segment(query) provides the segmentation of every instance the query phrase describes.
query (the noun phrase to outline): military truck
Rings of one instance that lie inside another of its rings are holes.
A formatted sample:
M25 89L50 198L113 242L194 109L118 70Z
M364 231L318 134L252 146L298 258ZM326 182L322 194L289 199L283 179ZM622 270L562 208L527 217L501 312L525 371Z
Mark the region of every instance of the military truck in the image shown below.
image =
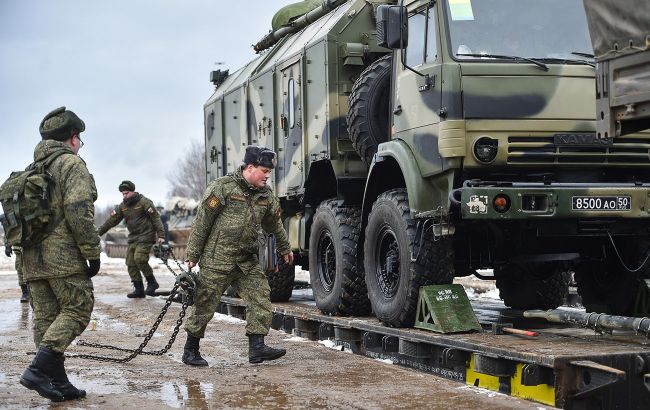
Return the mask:
M388 326L405 327L413 325L421 285L450 283L454 277L471 275L494 280L507 307L553 309L562 303L572 271L588 310L629 315L634 310L639 278L645 276L650 228L650 134L640 133L630 137L598 138L595 132L595 72L585 13L581 0L406 0L401 3L377 0L326 0L287 6L275 16L273 30L254 46L259 56L234 73L215 71L210 76L217 89L204 106L207 177L211 180L234 170L241 162L246 144L267 146L278 152L278 164L270 182L283 207L283 220L299 263L309 270L317 308L332 315L374 314ZM287 286L292 267L283 267L277 276ZM477 270L493 268L493 276L482 275Z

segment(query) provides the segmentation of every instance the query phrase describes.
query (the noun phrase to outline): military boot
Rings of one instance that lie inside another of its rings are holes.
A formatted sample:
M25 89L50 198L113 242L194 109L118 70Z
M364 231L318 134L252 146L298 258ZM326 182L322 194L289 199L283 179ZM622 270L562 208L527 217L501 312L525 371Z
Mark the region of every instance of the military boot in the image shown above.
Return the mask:
M135 281L133 282L132 282L134 287L134 291L128 294L127 295L128 298L144 298L145 296L144 286L142 281Z
M21 303L24 303L29 302L29 289L27 285L28 284L24 284L20 285L22 293L20 300Z
M187 339L184 348L184 352L182 358L182 362L188 365L195 366L203 367L208 366L207 361L200 355L199 348L199 344L200 338L196 338L188 332L187 335Z
M86 391L77 388L71 384L66 373L64 364L65 358L63 354L59 354L56 358L52 382L53 386L64 395L64 400L72 400L86 397Z
M264 335L258 334L249 334L249 363L260 363L264 361L268 361L278 359L286 354L286 349L275 349L264 344Z
M150 296L154 296L155 294L155 290L159 288L159 285L154 276L153 275L149 277L146 277L147 282L147 286L145 291L143 292L147 295Z
M29 389L34 390L40 395L53 401L58 402L65 400L63 392L53 385L52 377L54 376L57 363L57 353L48 348L40 347L37 352L35 357L32 362L22 374L20 378L20 383Z

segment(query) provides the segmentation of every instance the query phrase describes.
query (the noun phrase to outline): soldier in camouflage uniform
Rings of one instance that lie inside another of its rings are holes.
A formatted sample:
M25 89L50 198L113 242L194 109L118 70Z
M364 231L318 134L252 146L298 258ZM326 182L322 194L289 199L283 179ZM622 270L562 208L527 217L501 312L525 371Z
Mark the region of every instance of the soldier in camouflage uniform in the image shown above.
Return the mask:
M107 221L97 230L100 236L119 223L124 219L129 232L128 239L128 247L126 261L128 272L135 290L127 295L128 298L142 298L146 295L153 296L159 287L149 262L149 257L152 247L157 240L159 244L164 242L164 231L161 216L151 200L136 192L134 183L130 181L123 181L118 188L123 197L123 202L115 207ZM147 289L144 288L141 272L147 281Z
M13 252L16 256L15 263L15 268L17 272L18 279L19 285L21 289L21 295L20 302L25 303L29 301L29 293L28 286L24 279L22 264L22 248L16 246L12 247L6 244L5 249L5 255L10 258Z
M97 197L95 183L84 162L77 154L83 143L80 138L80 133L85 130L85 123L76 115L62 107L46 115L38 128L43 140L37 144L34 153L34 160L40 162L56 156L47 169L54 181L51 197L51 231L39 245L24 246L22 255L24 278L28 285L33 309L34 341L38 349L35 358L19 379L21 384L54 401L60 401L85 397L86 391L78 389L69 382L64 366L64 351L78 335L82 333L89 323L94 303L92 278L100 269L100 240L94 224L94 202Z
M260 226L267 232L275 234L279 251L288 265L293 263L293 255L281 221L281 211L278 200L266 183L275 165L275 153L265 148L248 146L244 159L244 163L237 171L211 182L207 188L197 213L187 245L188 265L190 269L198 263L200 268L193 306L186 323L187 339L182 360L186 364L196 366L208 366L207 361L199 354L199 340L204 337L206 327L219 305L221 296L229 285L236 282L239 286L239 294L246 303L246 333L249 339L249 362L254 363L277 359L287 352L283 349L274 349L264 344L264 336L268 333L272 318L269 284L261 269L258 254L258 234Z

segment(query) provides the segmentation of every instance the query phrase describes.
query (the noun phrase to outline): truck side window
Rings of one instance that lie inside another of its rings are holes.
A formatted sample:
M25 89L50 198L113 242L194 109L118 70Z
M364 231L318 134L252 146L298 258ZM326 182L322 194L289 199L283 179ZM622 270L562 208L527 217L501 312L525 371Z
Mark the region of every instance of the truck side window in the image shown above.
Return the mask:
M428 14L427 32L426 43L426 62L434 62L438 60L437 51L437 31L435 7L430 7Z
M425 11L421 11L409 17L408 24L408 46L406 52L406 63L410 66L416 66L421 65L424 61L425 29Z
M295 124L295 114L294 91L294 81L292 77L288 83L288 96L287 94L288 102L288 110L289 124L290 128L294 128Z

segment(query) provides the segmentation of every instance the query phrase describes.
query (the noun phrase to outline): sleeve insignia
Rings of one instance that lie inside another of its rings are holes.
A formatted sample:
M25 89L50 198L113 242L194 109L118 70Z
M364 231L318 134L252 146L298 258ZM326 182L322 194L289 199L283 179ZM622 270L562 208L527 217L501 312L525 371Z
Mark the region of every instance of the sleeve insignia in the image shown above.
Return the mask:
M112 210L110 215L113 216L115 216L117 213L115 209Z
M154 214L155 211L154 210L152 207L149 207L147 210L148 213L150 214Z
M209 208L213 209L217 207L220 203L219 199L214 195L212 195L209 199L207 205Z

